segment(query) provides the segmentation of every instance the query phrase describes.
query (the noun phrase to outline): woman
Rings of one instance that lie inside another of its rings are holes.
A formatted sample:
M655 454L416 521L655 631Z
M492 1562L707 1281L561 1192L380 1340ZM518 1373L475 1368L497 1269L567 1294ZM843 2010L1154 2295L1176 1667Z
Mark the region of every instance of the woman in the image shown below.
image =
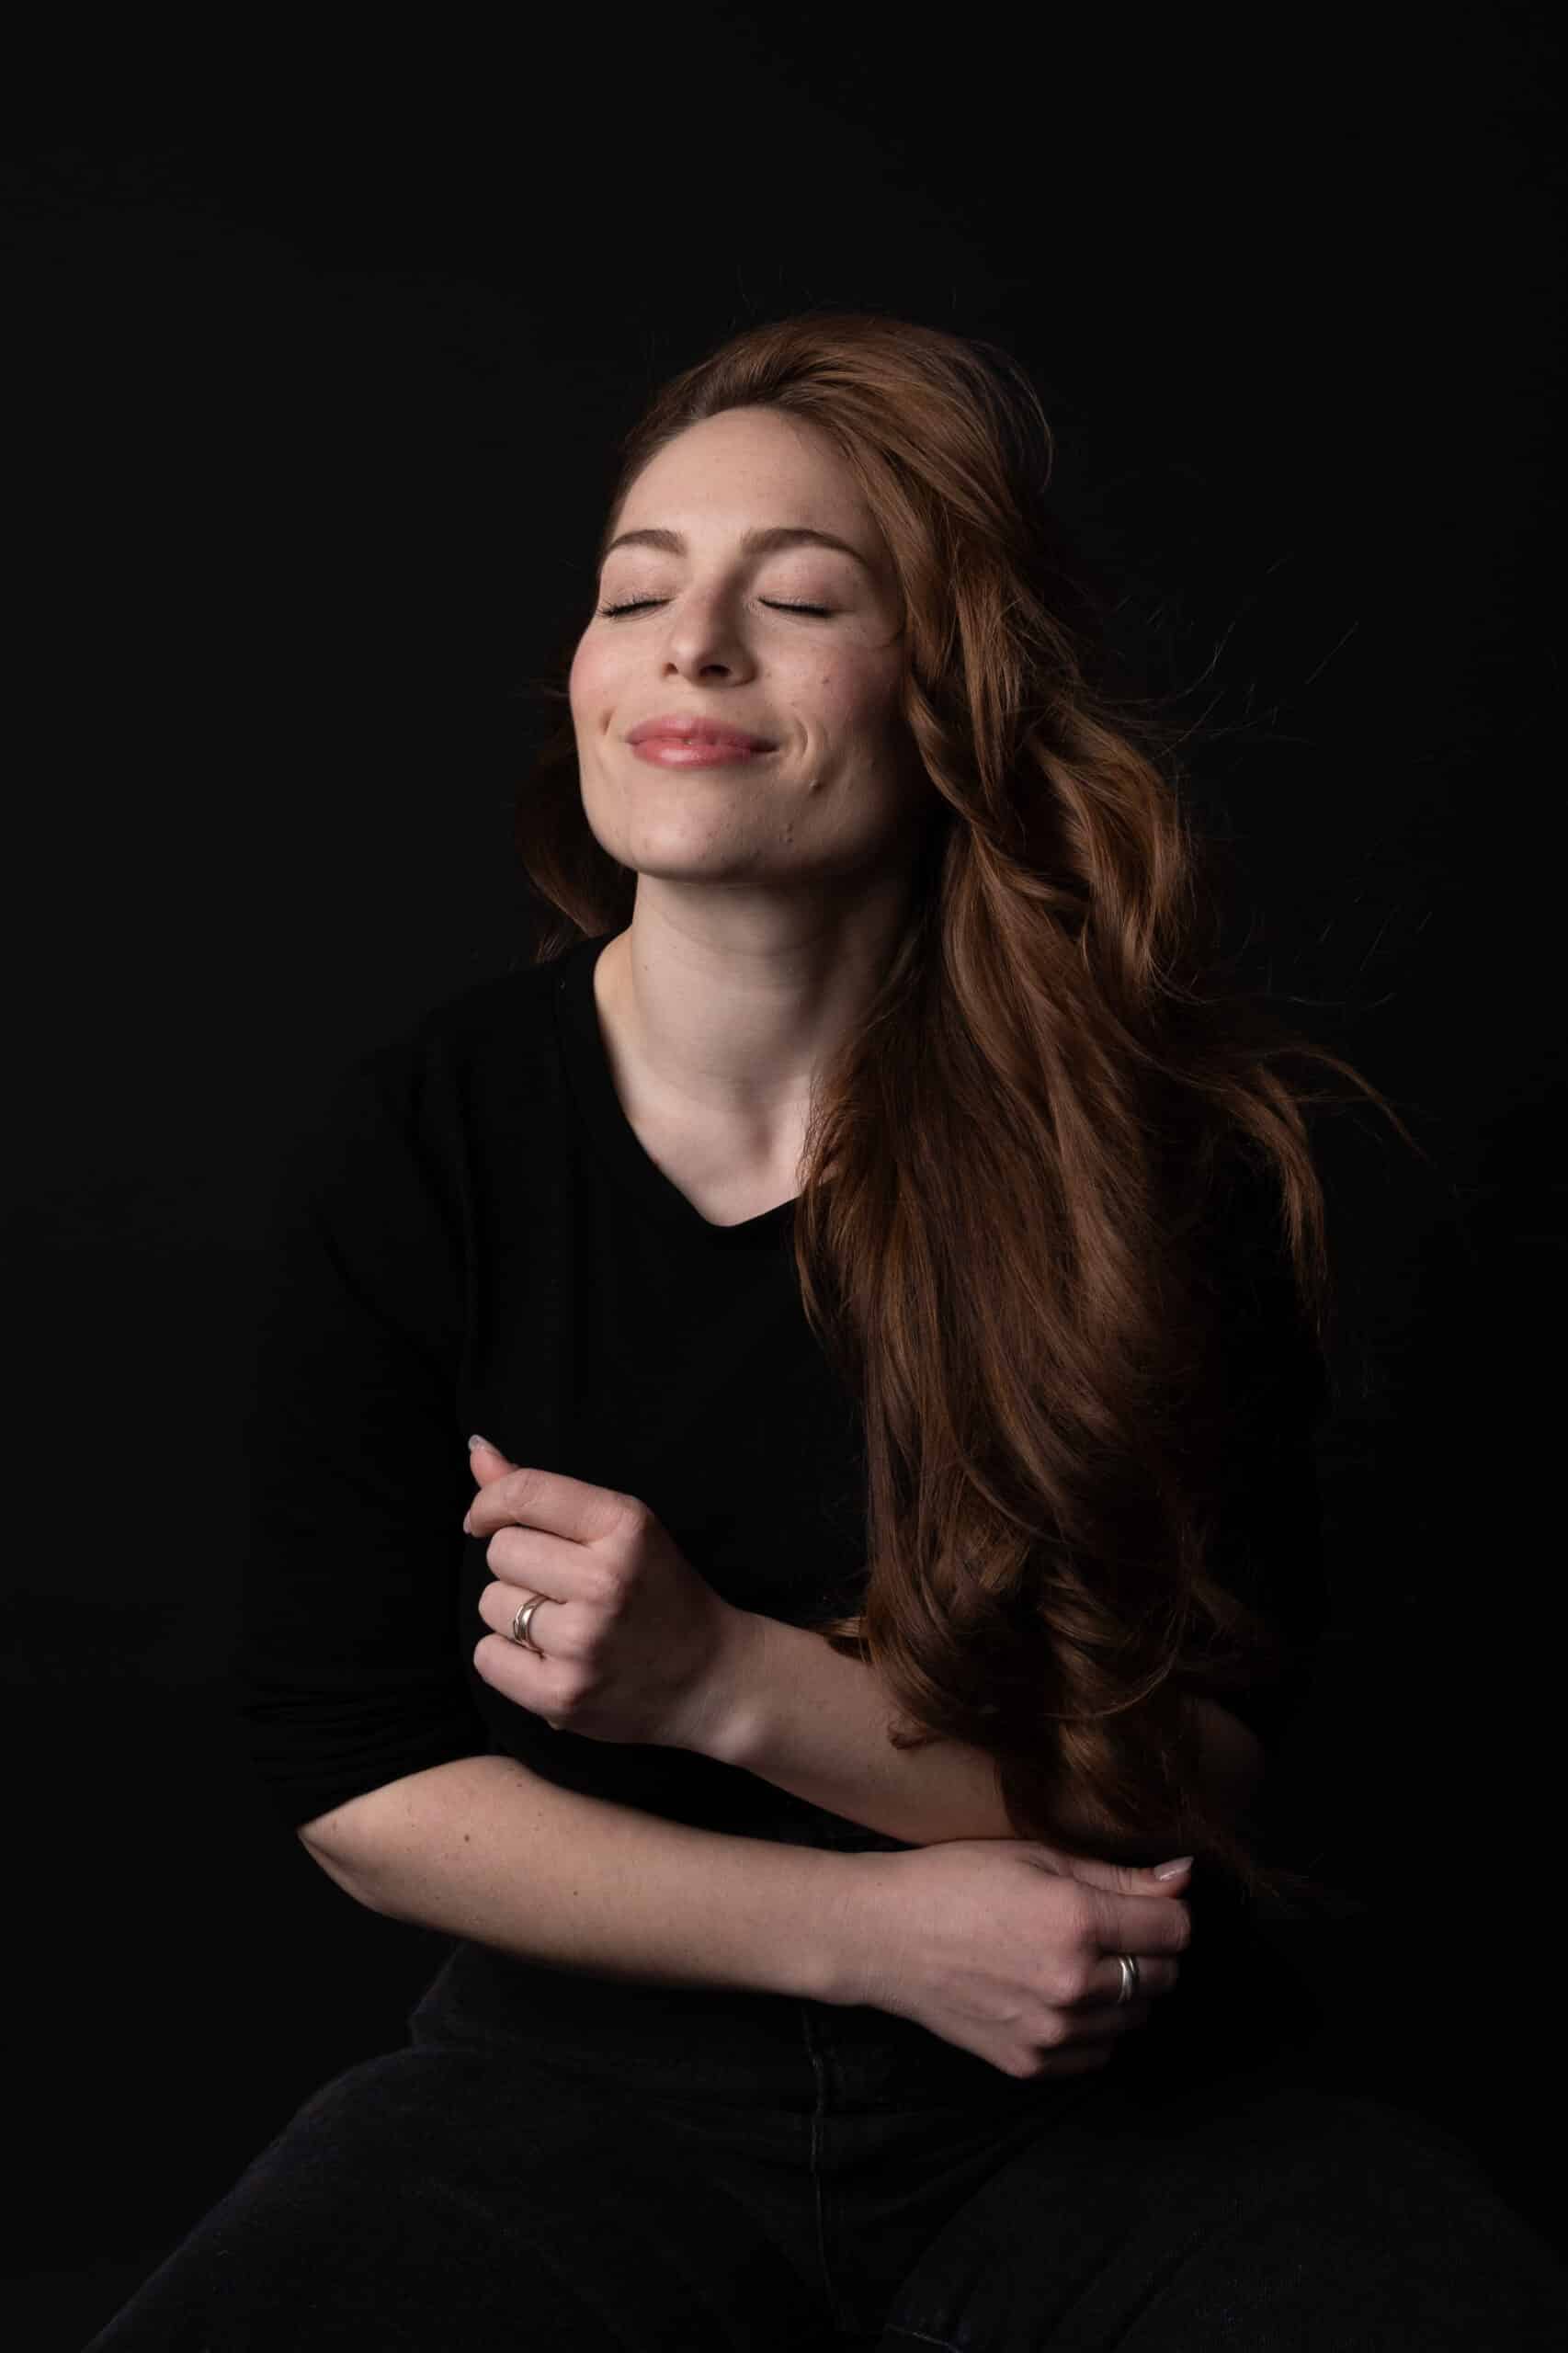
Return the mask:
M629 441L568 671L569 722L519 805L519 850L548 914L532 968L471 989L356 1064L299 1149L278 1206L261 1317L240 1685L257 1770L283 1821L354 1900L454 1938L402 2047L324 2085L95 2342L100 2347L874 2347L1557 2346L1568 2317L1568 2277L1453 2139L1401 2110L1290 2079L1313 2023L1247 1913L1314 1889L1263 1855L1266 1759L1299 1701L1325 1610L1311 1441L1327 1401L1323 1198L1289 1052L1357 1074L1214 990L1200 860L1152 726L1116 700L1088 599L1044 507L1051 438L1032 388L998 349L881 316L813 314L747 331L667 386Z

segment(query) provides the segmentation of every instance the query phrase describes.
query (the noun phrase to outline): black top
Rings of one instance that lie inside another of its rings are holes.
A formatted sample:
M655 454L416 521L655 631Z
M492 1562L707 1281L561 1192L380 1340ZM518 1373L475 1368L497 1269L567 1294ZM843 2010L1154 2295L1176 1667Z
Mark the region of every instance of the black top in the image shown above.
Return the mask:
M506 1753L554 1782L704 1827L858 1849L903 1843L807 1804L747 1772L685 1751L589 1740L550 1726L490 1689L472 1669L487 1546L460 1526L475 1491L465 1439L479 1430L508 1457L640 1496L715 1589L734 1604L792 1622L856 1607L863 1575L863 1457L858 1410L822 1355L799 1303L790 1244L793 1201L729 1228L711 1224L646 1154L616 1095L591 983L603 939L584 939L547 964L472 986L347 1065L289 1154L261 1264L254 1386L245 1437L249 1502L234 1689L256 1773L290 1829L377 1786L469 1754ZM1301 1345L1267 1226L1236 1222L1235 1327L1253 1404L1217 1563L1233 1589L1261 1599L1295 1644L1291 1673L1227 1701L1271 1745L1297 1707L1327 1614L1312 1431L1327 1400L1320 1362Z

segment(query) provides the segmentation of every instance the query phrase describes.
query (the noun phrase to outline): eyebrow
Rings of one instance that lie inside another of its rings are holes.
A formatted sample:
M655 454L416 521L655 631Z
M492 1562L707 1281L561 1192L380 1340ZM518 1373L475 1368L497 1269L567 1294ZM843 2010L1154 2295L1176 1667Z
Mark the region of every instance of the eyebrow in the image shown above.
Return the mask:
M869 573L873 569L862 551L832 533L800 526L756 527L744 534L740 543L743 553L761 553L798 545L818 545L847 554ZM686 552L686 541L680 534L669 529L647 528L619 534L604 551L600 565L615 549L628 545L645 545L678 554Z

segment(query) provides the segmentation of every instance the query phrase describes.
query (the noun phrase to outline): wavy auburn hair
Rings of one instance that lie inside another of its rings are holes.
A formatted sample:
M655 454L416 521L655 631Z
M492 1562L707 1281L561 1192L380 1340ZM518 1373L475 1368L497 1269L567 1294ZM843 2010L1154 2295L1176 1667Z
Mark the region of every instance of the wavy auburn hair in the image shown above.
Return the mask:
M1089 577L1044 505L1053 436L1023 368L1002 347L878 313L815 312L747 328L665 384L623 442L599 559L640 471L672 438L722 410L766 404L818 427L850 468L891 552L904 605L903 712L939 807L915 869L908 926L862 1022L816 1079L793 1228L801 1301L818 1341L860 1403L866 1438L866 1580L860 1613L814 1624L836 1650L874 1665L903 1714L895 1747L956 1739L987 1751L1017 1834L1144 1862L1180 1851L1290 1915L1321 1883L1261 1861L1256 1816L1234 1824L1210 1811L1199 1786L1200 1729L1187 1689L1221 1695L1290 1661L1277 1625L1211 1573L1210 1547L1244 1406L1226 1343L1235 1286L1215 1279L1212 1238L1240 1232L1250 1196L1283 1276L1269 1293L1324 1380L1332 1316L1323 1197L1302 1106L1346 1098L1289 1080L1282 1063L1327 1064L1373 1100L1425 1159L1388 1101L1346 1063L1283 1026L1265 1005L1220 984L1219 893L1179 795L1174 731L1119 685ZM543 915L534 962L631 924L638 879L600 846L584 813L569 716L518 790L515 843ZM1104 1824L1091 1843L1062 1837L1053 1811L1069 1793Z

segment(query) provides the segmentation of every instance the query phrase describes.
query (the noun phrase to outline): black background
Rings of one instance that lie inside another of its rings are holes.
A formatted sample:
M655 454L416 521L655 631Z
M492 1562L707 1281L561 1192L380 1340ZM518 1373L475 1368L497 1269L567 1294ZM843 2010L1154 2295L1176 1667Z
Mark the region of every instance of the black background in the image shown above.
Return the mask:
M1563 245L1556 50L1528 11L1477 10L1399 28L1290 10L1179 33L1119 18L1100 38L983 9L953 22L812 7L746 23L691 6L536 30L512 51L308 52L285 35L48 63L12 83L5 149L10 488L12 1388L6 1716L11 1733L13 2144L27 2160L12 2222L40 2345L79 2345L326 2076L392 2043L444 1941L358 1910L271 1822L227 1716L246 1266L274 1154L317 1075L437 999L528 960L528 921L509 842L513 783L554 714L529 688L585 610L613 448L655 385L745 323L818 306L874 309L1002 341L1031 367L1056 434L1059 511L1117 589L1119 639L1148 686L1191 718L1192 791L1232 849L1242 968L1390 1095L1436 1163L1425 1169L1369 1109L1336 1125L1325 1169L1344 1331L1324 1469L1336 1626L1308 1716L1275 1778L1298 1858L1346 1891L1346 1923L1301 1945L1335 2004L1324 2074L1419 2104L1465 2133L1510 2197L1568 2253L1528 2147L1562 2095L1560 1824L1557 1471L1562 1290L1559 562Z

